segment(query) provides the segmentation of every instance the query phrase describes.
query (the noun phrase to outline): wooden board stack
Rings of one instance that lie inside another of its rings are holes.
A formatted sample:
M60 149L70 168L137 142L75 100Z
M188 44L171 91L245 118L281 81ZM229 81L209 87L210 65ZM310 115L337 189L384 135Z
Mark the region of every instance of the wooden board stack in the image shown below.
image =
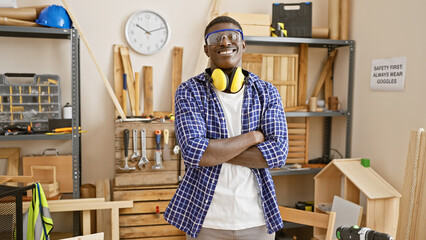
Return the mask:
M133 122L115 123L115 150L116 168L113 191L113 200L126 199L135 201L133 207L126 209L121 209L119 213L120 229L120 239L185 239L185 233L164 221L163 214L168 204L175 192L179 183L178 178L179 163L181 164L181 171L182 177L184 169L183 162L179 162L179 156L173 153L173 147L175 146L174 131L174 123L169 121L162 123L153 122L149 123ZM124 129L129 129L130 133L129 146L129 159L133 152L133 139L132 130L137 128L138 132L137 151L141 153L141 138L140 129L146 129L146 151L149 162L145 168L141 169L138 166L138 161L128 161L129 167L135 167L135 170L126 172L119 169L124 165L124 148L123 133ZM164 149L164 140L163 136L164 129L169 129L169 140L170 160L162 161L163 169L152 169L155 163L155 130L162 130L161 145L162 153Z
M309 136L309 118L302 118L304 122L288 122L289 151L287 161L288 164L293 163L300 163L298 164L308 163Z
M298 106L298 95L297 97L298 89L298 54L243 54L242 67L247 70L259 76L263 80L270 82L277 87L282 99L283 107L293 107Z
M162 186L124 188L126 187L114 188L114 195L113 197L115 201L127 199L135 201L134 202L133 208L121 209L119 213L120 233L120 239L166 239L185 240L185 233L179 230L165 221L163 214L167 206L177 189L177 185L164 185Z

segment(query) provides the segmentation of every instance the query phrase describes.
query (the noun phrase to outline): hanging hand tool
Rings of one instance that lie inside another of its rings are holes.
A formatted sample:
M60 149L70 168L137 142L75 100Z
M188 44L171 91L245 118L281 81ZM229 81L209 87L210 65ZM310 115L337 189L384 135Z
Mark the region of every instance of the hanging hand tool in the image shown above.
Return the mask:
M166 129L164 131L164 138L163 155L163 160L170 160L170 153L169 144L168 146L169 142L169 131L170 130Z
M127 114L127 74L125 73L123 73L123 85L122 102L123 110L124 114L128 115Z
M156 206L156 218L160 218L160 213L159 206Z
M135 170L135 167L129 167L128 164L128 154L129 136L130 134L128 129L125 129L123 133L124 144L125 158L125 166L123 168L119 167L121 170L126 171Z
M141 144L142 158L141 156L140 160L138 164L138 167L141 169L145 168L147 163L149 162L148 158L146 156L146 131L147 130L143 129L141 131Z
M133 129L133 153L131 157L131 160L136 161L140 156L139 152L137 150L137 136L138 132L137 129Z
M161 151L161 130L156 130L155 133L156 147L155 154L155 158L156 164L151 168L154 169L164 169L163 164L162 166Z

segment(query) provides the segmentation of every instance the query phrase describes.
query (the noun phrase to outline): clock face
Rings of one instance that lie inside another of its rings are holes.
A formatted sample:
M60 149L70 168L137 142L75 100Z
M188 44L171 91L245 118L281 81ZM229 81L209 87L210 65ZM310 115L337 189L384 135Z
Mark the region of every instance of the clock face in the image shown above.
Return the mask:
M156 53L164 47L168 41L170 33L169 27L163 17L153 11L143 10L144 11L139 11L132 15L128 20L126 25L125 34L127 40L132 49L139 53L146 55L151 55Z

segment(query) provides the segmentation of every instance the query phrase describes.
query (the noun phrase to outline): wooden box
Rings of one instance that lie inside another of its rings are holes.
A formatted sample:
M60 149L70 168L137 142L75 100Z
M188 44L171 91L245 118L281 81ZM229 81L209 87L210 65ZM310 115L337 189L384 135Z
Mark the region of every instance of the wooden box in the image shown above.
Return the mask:
M72 164L72 155L43 155L39 156L23 156L23 175L27 176L31 174L31 166L35 165L38 166L56 166L57 180L59 182L60 192L63 193L73 193L73 182L72 175L73 171Z
M169 121L170 122L160 123L155 122L151 123L132 122L122 123L115 123L115 156L116 168L114 182L115 186L145 186L171 184L177 184L179 175L178 171L180 163L181 167L181 176L183 176L184 169L183 160L179 163L179 155L173 153L173 148L175 147L176 143L174 135L174 123ZM137 150L141 156L142 155L141 144L141 130L146 129L146 151L149 162L144 169L140 169L138 166L139 159L135 160L130 160L133 153L133 129L137 129ZM151 169L155 164L155 149L156 145L155 140L155 130L162 130L161 141L161 151L164 169ZM128 163L129 167L135 167L135 170L129 171L124 171L119 168L125 165L124 145L123 134L124 129L128 129L130 133L128 159ZM170 160L164 160L164 129L169 129L169 143L168 145Z
M271 82L275 86L276 86L281 96L284 109L285 108L298 106L297 98L298 88L298 54L258 54L244 53L242 61L242 67L247 70L259 76L263 80Z
M56 179L56 167L54 166L37 166L33 165L32 167L31 165L31 175L37 183L38 182L39 182L42 188L46 198L51 198L56 196L60 194L60 185L59 183ZM32 197L32 190L28 190L27 195L28 197ZM29 184L30 185L33 183Z
M246 13L227 12L222 15L231 17L241 24L242 29L245 36L270 36L270 31L271 19L270 15L266 14Z
M133 208L119 209L120 239L169 239L182 240L186 239L184 232L167 223L163 216L163 214L171 199L175 193L178 186L176 185L167 185L163 186L141 187L114 187L113 197L114 201L123 200L130 200L134 201ZM158 206L159 214L156 213Z
M308 117L304 118L290 118L292 119L287 118L289 143L289 151L286 163L290 164L295 163L303 164L304 163L308 163L309 136L309 118Z

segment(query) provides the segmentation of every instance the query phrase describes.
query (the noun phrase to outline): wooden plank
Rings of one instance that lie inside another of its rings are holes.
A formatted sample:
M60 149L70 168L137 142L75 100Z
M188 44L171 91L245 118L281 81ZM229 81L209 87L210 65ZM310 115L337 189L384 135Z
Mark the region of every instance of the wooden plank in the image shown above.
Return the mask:
M141 116L140 105L140 74L141 73L137 72L135 74L135 107L136 116Z
M331 216L327 214L322 213L312 212L296 209L293 208L283 207L280 206L279 208L282 218L286 221L290 221L296 223L304 224L305 225L314 226L326 229L330 227L328 223L329 223L329 219Z
M289 146L306 146L306 142L304 141L289 141Z
M108 217L111 216L111 211L110 209L107 209L103 210L97 210L96 213L96 224L97 224L96 228L97 232L104 232L104 239L106 240L110 240L112 239L111 232L111 219ZM111 192L110 179L108 178L106 179L100 179L96 181L96 197L99 198L104 198L106 202L107 201L111 201Z
M293 164L292 158L297 158L301 159L305 157L305 153L304 152L298 153L294 153L290 151L288 154L287 158L287 162L290 163L289 161L291 161Z
M4 183L9 181L19 183L29 183L34 182L34 178L31 176L14 176L4 175L0 175L0 182Z
M98 232L100 233L97 233L86 235L74 237L68 238L61 238L59 239L66 240L102 240L106 239L103 232ZM52 239L57 239L54 237L52 237Z
M114 91L118 101L123 109L123 77L122 79L123 73L123 66L120 54L120 50L119 49L124 46L120 44L114 44L113 47L113 66L114 86ZM117 118L119 115L117 110L115 110L115 117Z
M165 129L165 128L169 129L171 137L173 133L174 136L174 123L170 121L165 121L164 123L154 122L147 123L139 122L127 122L115 123L115 137L123 137L123 133L124 129L141 129L145 128L147 137L150 137L155 136L155 130L160 129ZM132 132L130 132L130 136L132 137Z
M360 159L354 159L350 160L346 159L334 159L334 165L347 176L349 180L356 185L358 189L362 189L367 198L374 199L386 198L397 197L401 196L399 192L395 189L385 180L376 172L371 168L365 168L363 165L362 167Z
M169 201L154 201L152 202L134 202L134 204L133 208L126 208L120 209L120 214L139 214L156 213L156 208L158 205L160 212L164 212L167 207L169 203Z
M155 142L155 138L153 137L147 137L146 140L146 149L149 150L149 149L154 150L155 148L156 143ZM115 138L115 147L116 151L121 150L121 151L124 150L124 145L123 138ZM169 145L170 147L174 147L176 143L176 142L175 138L170 138L169 141ZM129 150L133 150L133 146L131 143L129 147ZM138 141L140 144L140 134L138 134ZM138 147L139 151L141 147L139 145ZM177 160L177 155L176 158Z
M183 47L174 47L173 49L172 64L172 113L176 112L175 111L175 99L174 99L177 88L181 83L182 81L182 77L183 57Z
M114 191L113 196L114 201L120 200L119 201L125 200L142 201L156 201L167 200L171 200L176 191L175 187L172 189L160 189L144 190L122 191Z
M298 89L298 100L297 104L301 105L306 103L307 95L307 83L308 63L308 51L309 49L308 44L300 44L299 51L299 70L298 74L299 78L298 83L299 84Z
M325 76L324 89L324 97L325 107L326 109L330 109L329 106L329 97L333 96L333 72L331 69L329 72L328 70L326 77Z
M143 238L143 240L186 240L186 236L184 235L180 235L182 236L177 236L163 237ZM133 240L140 240L137 238L135 239Z
M337 54L337 49L335 49L331 51L326 62L323 67L319 77L317 81L313 91L311 95L311 97L318 97L320 90L325 81L328 71L331 71L332 69L332 65L334 62L335 58Z
M46 201L48 202L50 212L60 212L77 211L96 210L100 209L125 208L129 208L133 207L133 201L119 201L97 202L84 202L78 201L81 199L70 199L71 201L66 202L63 200ZM31 202L23 202L23 209L26 210Z
M120 239L123 238L142 238L147 237L168 236L175 236L184 235L186 234L173 226L169 225L157 225L155 226L148 226L134 227L130 228L126 227L120 228Z
M112 208L111 211L111 218L110 216L111 222L111 238L114 240L119 240L119 213L118 208Z
M151 66L143 66L143 70L144 88L144 116L149 116L153 115L153 67Z
M134 74L131 63L129 53L128 47L121 47L120 50L124 73L128 74L127 75L127 87L129 95L130 103L132 111L132 116L136 116L135 107L135 99L134 78Z
M144 226L154 225L167 224L169 223L164 219L164 218L163 214L159 214L158 218L156 213L152 213L154 214L148 214L128 215L122 215L119 217L119 221L120 227Z
M129 187L123 186L120 187L114 186L114 191L118 191L135 190L145 190L162 189L166 189L175 188L175 189L179 186L175 184L172 185L164 185L146 186L133 186Z
M124 161L124 151L117 150L115 154L115 158L117 163L122 163L120 162ZM168 165L172 167L175 165L177 165L176 161L178 160L178 155L172 154L171 155L171 159L167 161L163 161L163 165L165 162L174 161L170 163ZM155 163L154 159L155 157L155 149L148 149L146 150L147 154L147 158L151 161L152 159ZM128 148L131 150L134 148ZM162 147L161 149L163 149Z
M165 169L170 169L167 171L163 170L159 171L160 170L144 171L143 173L139 172L139 174L135 173L119 173L119 170L114 178L116 186L133 186L137 185L141 186L146 185L154 185L171 184L175 184L179 183L178 179L178 175L177 166L171 168L164 164L171 161L163 161L163 166L165 166ZM151 160L147 165L147 169L151 169L155 162ZM135 166L138 164L129 164L129 166ZM177 165L177 162L174 163Z
M406 162L406 165L404 177L401 202L399 212L399 221L396 239L426 239L426 228L424 228L424 216L426 216L426 206L422 202L426 197L426 133L424 132L419 133L415 130L411 132ZM415 155L418 147L418 157ZM412 191L413 183L415 184L413 193ZM409 209L412 208L411 217ZM419 141L416 140L419 136Z
M346 177L344 177L344 199L345 199L352 202L356 204L359 204L360 202L360 190Z
M18 174L19 167L20 153L20 148L0 148L0 158L3 159L7 159L7 171L6 171L8 176L17 176ZM30 175L28 174L23 174L26 175Z

